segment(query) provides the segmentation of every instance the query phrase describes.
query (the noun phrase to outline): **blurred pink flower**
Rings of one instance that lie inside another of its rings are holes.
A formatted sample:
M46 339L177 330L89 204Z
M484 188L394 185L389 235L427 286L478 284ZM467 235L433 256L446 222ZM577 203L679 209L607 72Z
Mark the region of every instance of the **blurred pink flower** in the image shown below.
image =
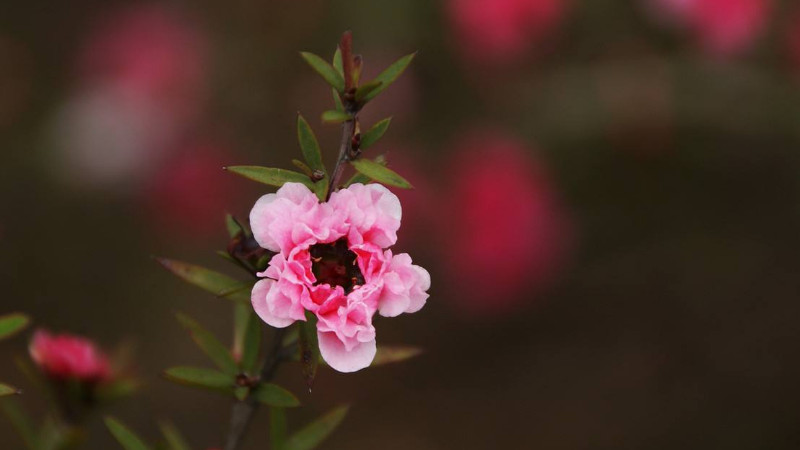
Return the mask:
M543 37L559 25L564 15L566 4L565 0L447 0L447 13L454 30L462 54L469 59L490 63L506 63L522 56L540 42Z
M206 57L208 45L204 36L186 15L177 10L158 5L138 5L117 10L102 18L95 29L87 36L79 67L83 82L92 85L112 85L140 96L144 96L175 113L187 114L189 109L194 108L205 83Z
M557 194L543 164L532 159L525 145L507 136L492 131L468 135L454 147L448 190L440 204L446 209L439 234L443 259L442 264L446 268L458 310L475 313L500 313L513 310L531 300L552 280L562 266L572 237L570 224L562 210Z
M203 141L180 147L179 155L162 165L149 184L145 201L148 206L151 221L159 230L175 236L191 239L204 239L214 235L220 231L220 224L225 213L246 208L239 200L242 196L240 185L222 168L232 160L226 148L213 142Z
M687 29L694 35L700 45L711 54L724 57L740 53L749 49L764 30L772 8L772 0L651 0L657 13L667 20Z
M101 382L107 380L111 375L110 365L107 358L95 345L92 341L81 337L67 334L53 335L42 329L36 331L29 347L30 354L35 363L50 377L58 379L74 379L84 382Z
M264 248L277 252L265 272L257 274L266 278L257 282L252 291L252 303L257 314L271 326L283 328L298 320L306 320L305 311L313 312L318 318L317 329L321 355L332 368L342 372L353 372L369 366L376 353L375 331L371 320L376 312L386 317L415 312L424 307L431 278L426 270L411 263L411 258L406 254L393 255L387 248L396 243L401 217L401 206L396 196L379 184L356 184L333 193L328 202L320 203L315 194L300 183L287 183L275 193L261 197L251 211L250 220L255 239Z

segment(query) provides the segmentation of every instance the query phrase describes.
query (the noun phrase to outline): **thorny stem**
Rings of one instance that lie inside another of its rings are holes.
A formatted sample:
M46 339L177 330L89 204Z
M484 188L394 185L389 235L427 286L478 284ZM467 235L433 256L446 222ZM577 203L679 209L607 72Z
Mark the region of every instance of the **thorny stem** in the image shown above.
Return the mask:
M243 438L252 419L259 405L251 396L243 401L237 401L232 408L229 430L226 440L225 446L225 450L235 450L239 449ZM260 382L270 382L282 361L282 344L286 329L283 329L277 329L273 336L273 342L270 350L266 357L259 379Z

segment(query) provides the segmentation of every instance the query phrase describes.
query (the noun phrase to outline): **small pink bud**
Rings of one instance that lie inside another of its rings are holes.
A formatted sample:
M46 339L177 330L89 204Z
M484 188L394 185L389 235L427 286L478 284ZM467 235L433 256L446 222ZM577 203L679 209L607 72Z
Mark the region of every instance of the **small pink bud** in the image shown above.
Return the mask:
M52 335L47 331L40 329L34 335L29 347L30 356L38 366L50 377L58 379L75 379L85 382L99 382L108 380L111 376L111 370L107 356L100 351L92 341L78 336L66 334Z

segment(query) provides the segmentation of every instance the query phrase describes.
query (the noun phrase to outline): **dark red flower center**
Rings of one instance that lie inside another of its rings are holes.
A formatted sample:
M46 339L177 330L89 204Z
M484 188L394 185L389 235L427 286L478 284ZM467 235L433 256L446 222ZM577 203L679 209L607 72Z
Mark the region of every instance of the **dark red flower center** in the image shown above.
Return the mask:
M328 284L333 287L341 286L346 294L351 292L355 286L364 284L364 278L357 263L357 255L348 248L346 239L340 239L332 243L312 245L309 250L312 261L312 271L317 281L314 285L323 284Z

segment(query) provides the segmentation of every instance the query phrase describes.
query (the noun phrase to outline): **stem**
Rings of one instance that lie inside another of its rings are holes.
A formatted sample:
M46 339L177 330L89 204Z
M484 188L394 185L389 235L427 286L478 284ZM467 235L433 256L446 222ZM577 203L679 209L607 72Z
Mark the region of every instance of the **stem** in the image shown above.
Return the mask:
M339 153L335 167L331 177L328 191L326 201L329 199L332 193L341 181L342 176L344 169L344 164L351 159L356 151L353 148L353 140L355 132L355 125L358 119L356 110L353 114L353 119L347 121L342 124L342 135L340 143Z
M249 425L251 422L255 412L258 409L259 403L249 397L243 401L236 402L232 408L229 429L224 449L227 450L238 450ZM281 354L283 338L287 329L277 329L273 336L273 345L266 357L264 365L259 378L260 382L269 382L275 374L282 360Z

